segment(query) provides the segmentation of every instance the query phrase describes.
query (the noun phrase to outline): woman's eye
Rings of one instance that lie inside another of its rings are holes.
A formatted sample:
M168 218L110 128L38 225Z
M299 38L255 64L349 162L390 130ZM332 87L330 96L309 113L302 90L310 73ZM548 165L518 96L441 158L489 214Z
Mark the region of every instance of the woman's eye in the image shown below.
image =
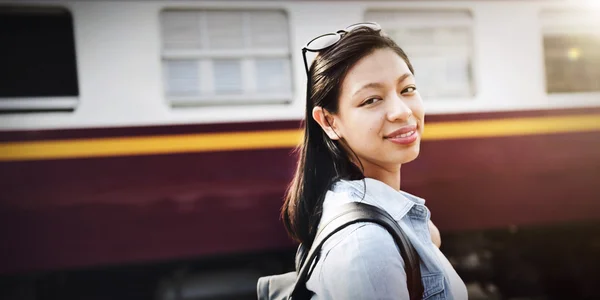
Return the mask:
M408 87L407 87L401 91L401 94L412 93L414 93L416 90L417 89L416 86L410 86Z
M376 98L370 98L368 99L361 104L363 105L369 105L377 102L382 99Z

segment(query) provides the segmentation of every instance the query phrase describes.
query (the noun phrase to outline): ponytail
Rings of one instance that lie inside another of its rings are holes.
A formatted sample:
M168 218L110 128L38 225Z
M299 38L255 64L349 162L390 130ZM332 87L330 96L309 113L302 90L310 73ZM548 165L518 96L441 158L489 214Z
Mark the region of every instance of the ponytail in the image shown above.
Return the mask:
M356 179L363 178L362 173L358 167L349 160L346 152L339 141L330 139L317 122L312 118L313 101L307 101L305 118L303 122L304 138L302 145L297 149L298 161L296 172L286 194L281 214L285 227L289 235L295 240L310 247L316 234L317 228L322 215L323 203L326 193L334 182L340 179ZM310 95L309 89L306 94Z

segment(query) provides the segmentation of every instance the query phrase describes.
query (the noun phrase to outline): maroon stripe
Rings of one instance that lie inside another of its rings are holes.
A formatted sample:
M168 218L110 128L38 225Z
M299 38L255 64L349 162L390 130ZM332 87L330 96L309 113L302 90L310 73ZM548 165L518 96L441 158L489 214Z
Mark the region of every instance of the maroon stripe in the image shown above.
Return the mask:
M26 162L0 163L0 190L0 274L6 273L147 261L229 253L240 253L291 246L279 219L279 211L285 189L294 169L294 161L290 155L290 150L273 150L123 157Z
M245 122L237 123L222 123L200 124L170 125L137 126L119 127L93 128L59 129L35 130L0 131L0 142L6 142L48 140L77 139L108 137L124 137L145 136L168 135L200 133L231 132L240 132L283 129L291 129L300 128L300 121L294 121Z

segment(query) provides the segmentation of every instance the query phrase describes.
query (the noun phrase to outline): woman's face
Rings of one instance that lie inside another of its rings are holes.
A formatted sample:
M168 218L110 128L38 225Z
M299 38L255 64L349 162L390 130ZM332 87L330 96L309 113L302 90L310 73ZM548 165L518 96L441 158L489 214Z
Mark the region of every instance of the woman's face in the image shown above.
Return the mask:
M342 83L339 100L339 108L337 113L332 116L333 121L332 128L345 143L349 147L356 153L364 167L365 174L377 172L382 168L391 172L397 171L401 164L414 160L419 155L420 143L424 125L424 110L421 98L416 88L415 80L406 63L393 49L385 48L376 50L372 53L358 61L348 72ZM338 136L329 135L334 139Z

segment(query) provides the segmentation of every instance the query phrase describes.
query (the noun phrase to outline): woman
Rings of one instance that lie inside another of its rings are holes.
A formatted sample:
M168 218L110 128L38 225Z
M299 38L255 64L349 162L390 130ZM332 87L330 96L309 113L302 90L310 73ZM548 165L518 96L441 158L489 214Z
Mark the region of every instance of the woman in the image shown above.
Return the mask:
M430 231L430 213L422 199L400 190L400 171L402 165L417 158L424 125L424 109L415 81L413 69L405 53L389 38L384 35L376 23L361 23L337 32L318 37L307 44L303 51L308 80L303 144L300 148L298 168L287 194L281 214L289 234L306 247L310 247L321 222L336 214L336 207L351 201L363 202L383 208L394 217L406 233L421 258L421 270L424 289L423 299L467 299L465 285L447 260L432 241ZM382 227L373 223L356 223L338 232L324 244L319 258L306 285L314 294L312 299L409 299L403 261L391 235ZM306 60L305 51L319 52L309 70Z

